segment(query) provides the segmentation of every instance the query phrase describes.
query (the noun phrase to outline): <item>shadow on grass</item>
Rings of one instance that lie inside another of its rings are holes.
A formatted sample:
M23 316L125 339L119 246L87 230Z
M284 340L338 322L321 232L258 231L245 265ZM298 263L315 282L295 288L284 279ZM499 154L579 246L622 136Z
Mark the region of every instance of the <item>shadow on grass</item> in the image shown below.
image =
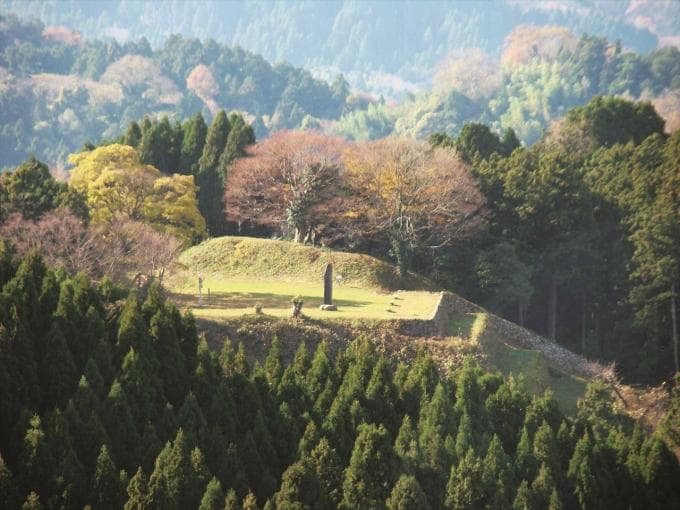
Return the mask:
M202 309L253 309L257 303L262 306L263 310L287 308L291 307L291 301L296 295L250 292L212 292L209 297L206 293L203 297ZM198 306L198 297L194 295L182 294L171 294L172 299L181 307L193 307ZM367 301L337 299L333 301L339 308L348 309L365 307L373 303ZM303 295L304 307L317 307L323 303L323 299L316 296L307 296Z

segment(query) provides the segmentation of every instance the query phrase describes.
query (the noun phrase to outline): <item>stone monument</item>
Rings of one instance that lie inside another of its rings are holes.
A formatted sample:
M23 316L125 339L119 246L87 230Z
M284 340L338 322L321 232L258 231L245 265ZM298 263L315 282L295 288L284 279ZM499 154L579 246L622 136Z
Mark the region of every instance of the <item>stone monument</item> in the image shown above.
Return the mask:
M320 307L321 310L332 311L338 309L333 303L333 267L332 263L328 263L325 269L324 274L324 294L323 303Z
M198 304L199 308L202 307L202 296L203 280L202 273L199 273L198 280L198 295L199 299Z

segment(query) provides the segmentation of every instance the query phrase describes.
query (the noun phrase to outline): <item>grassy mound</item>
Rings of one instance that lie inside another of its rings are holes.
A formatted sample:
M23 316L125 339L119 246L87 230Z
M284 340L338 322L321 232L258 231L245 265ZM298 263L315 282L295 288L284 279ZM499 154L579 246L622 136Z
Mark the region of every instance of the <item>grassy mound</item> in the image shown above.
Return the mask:
M588 378L578 374L570 365L547 355L533 345L516 341L517 331L509 331L502 320L479 308L478 313L457 313L449 317L444 337L433 338L410 336L400 333L400 321L415 319L425 322L433 317L440 294L430 291L434 287L427 279L411 274L402 279L394 266L366 255L338 252L282 241L240 237L222 237L207 241L184 252L180 257L180 269L169 277L167 284L173 298L181 308L192 309L199 322L199 328L207 333L216 349L225 337L244 342L249 355L257 359L263 358L271 338L276 334L291 356L302 339L312 348L323 338L329 340L333 348L342 348L353 338L361 334L373 339L378 347L393 359L410 363L421 348L429 350L440 367L446 370L460 365L464 358L472 356L489 369L522 378L530 392L538 395L550 387L563 409L571 414L575 411L577 399L583 394ZM334 263L334 274L342 279L334 287L334 299L338 312L319 311L323 291L322 274L328 262ZM291 298L297 295L303 296L305 321L289 321ZM197 307L197 273L203 273L203 306ZM252 315L256 304L263 308L263 315Z
M179 262L193 271L216 275L227 278L235 278L272 279L315 283L320 281L327 263L332 262L334 266L334 276L341 277L342 285L380 289L387 291L400 289L411 290L433 290L433 284L422 277L410 274L402 278L394 266L370 256L360 254L332 251L285 241L229 236L208 240L185 251L180 257Z

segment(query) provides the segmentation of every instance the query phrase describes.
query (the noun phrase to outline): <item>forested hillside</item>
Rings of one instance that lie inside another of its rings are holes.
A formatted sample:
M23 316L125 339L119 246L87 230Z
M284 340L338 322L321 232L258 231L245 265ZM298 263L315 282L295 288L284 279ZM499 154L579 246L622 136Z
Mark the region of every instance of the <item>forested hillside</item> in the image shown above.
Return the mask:
M557 26L520 26L507 36L501 58L494 58L476 48L454 49L433 69L432 88L408 97L400 102L372 101L367 108L346 113L338 122L330 123L329 130L342 136L353 139L377 138L390 134L422 138L440 130L456 136L466 121L489 123L498 133L511 127L526 146L535 142L550 123L564 116L570 108L584 104L597 95L617 95L630 99L650 100L665 119L669 132L680 126L680 51L672 46L641 54L626 50L621 43L590 35L577 36L565 28Z
M200 110L210 119L221 108L244 111L259 135L273 129L300 127L306 115L332 119L340 115L349 91L346 83L340 76L333 85L314 79L309 72L284 63L273 66L261 57L238 48L230 48L209 40L203 42L178 36L169 37L161 48L153 50L146 39L120 44L112 40L85 40L77 33L61 28L45 27L40 21L24 22L11 15L2 15L0 22L0 167L14 166L31 154L54 165L64 165L67 156L88 141L97 142L102 138L112 138L120 136L130 121L141 119L144 115L159 116L165 113L183 121Z
M35 254L16 261L2 242L0 266L0 496L6 508L156 508L160 509L413 508L453 509L474 508L599 508L604 502L617 508L675 508L680 502L678 461L658 434L646 437L643 431L612 410L609 394L602 386L592 385L573 418L563 416L550 393L530 399L521 382L485 372L469 363L454 373L440 373L426 351L410 366L394 365L362 337L334 356L324 341L311 353L301 343L292 361L283 360L276 338L265 360L253 364L245 357L243 345L226 341L218 355L198 336L191 313L181 315L154 283L143 296L136 288L127 293L104 280L95 288L85 276L52 270Z
M576 34L595 34L613 41L620 40L625 47L644 52L674 41L673 36L679 35L677 10L671 1L590 1L521 2L510 0L492 2L471 2L403 1L395 3L351 0L282 2L257 1L244 3L211 1L194 4L178 2L166 3L166 9L156 9L153 2L97 1L10 1L6 2L6 9L24 16L37 16L50 25L64 25L83 32L87 37L108 36L134 40L145 35L154 47L162 46L166 38L173 33L202 38L211 37L222 43L241 46L274 62L285 60L297 65L348 74L356 86L367 80L371 86L400 89L399 79L420 85L429 81L431 69L453 48L478 48L495 57L499 57L505 37L518 25L527 24L564 26Z
M220 109L240 111L259 137L284 128L312 128L356 140L375 139L392 134L423 139L436 131L457 135L465 122L484 122L499 132L510 127L525 145L534 143L549 124L565 115L570 107L582 105L597 95L614 95L652 101L671 131L680 124L680 51L671 46L636 54L619 41L596 35L581 34L559 25L519 25L493 32L499 39L497 52L477 43L465 47L455 38L437 45L438 57L424 59L421 85L403 89L421 92L398 94L399 101L387 101L378 93L395 94L391 83L402 79L394 75L371 83L351 78L353 89L338 70L322 73L328 81L315 79L310 72L284 63L271 64L259 55L207 39L201 40L173 34L153 48L145 37L118 42L114 39L84 38L81 33L61 26L45 25L40 21L22 21L10 13L0 18L0 149L3 157L0 167L12 167L32 154L54 166L63 167L67 156L88 141L119 137L128 123L145 115L160 117L165 114L181 122L200 110L208 120ZM403 63L408 49L382 50L377 41L364 43L370 55L388 54ZM318 5L321 10L327 3L299 4L277 3L275 11L286 15ZM200 4L217 8L250 9L241 4ZM435 2L433 13L448 4ZM145 7L145 3L133 3L131 9ZM397 37L383 37L380 41L401 40ZM398 4L412 10L417 4ZM73 4L85 9L94 4ZM342 49L351 48L343 38ZM380 3L370 7L383 11ZM381 30L366 30L371 36Z

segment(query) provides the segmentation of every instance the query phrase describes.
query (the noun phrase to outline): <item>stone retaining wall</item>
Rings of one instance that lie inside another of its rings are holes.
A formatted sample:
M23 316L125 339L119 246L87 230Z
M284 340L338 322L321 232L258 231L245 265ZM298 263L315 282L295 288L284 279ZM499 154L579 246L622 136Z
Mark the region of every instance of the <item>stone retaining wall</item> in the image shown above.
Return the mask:
M561 367L585 377L611 381L616 378L613 367L606 367L583 357L545 338L518 325L490 313L483 308L455 294L448 292L441 292L436 308L429 320L417 319L400 321L398 329L400 333L411 336L428 337L443 337L446 333L446 329L449 319L453 314L476 313L487 313L487 331L492 332L509 344L522 348L536 350L544 354L546 358Z

